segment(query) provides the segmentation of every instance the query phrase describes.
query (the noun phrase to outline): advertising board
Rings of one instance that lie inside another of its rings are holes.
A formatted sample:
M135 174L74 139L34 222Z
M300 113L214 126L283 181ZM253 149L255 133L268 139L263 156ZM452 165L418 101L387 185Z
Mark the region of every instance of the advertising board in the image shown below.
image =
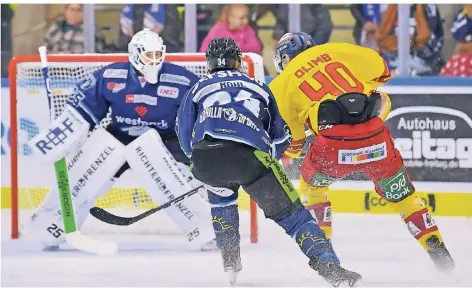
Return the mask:
M417 185L422 197L432 209L434 214L443 215L472 216L472 187L472 88L471 79L454 80L430 77L427 79L394 79L382 89L390 95L392 100L392 110L386 122L415 184L427 181L441 184L441 189L434 189L435 185L429 186ZM54 181L54 171L52 166L38 163L27 144L28 140L47 127L50 119L45 90L36 88L31 90L23 88L18 90L19 140L18 158L19 166L18 176L21 187L28 187L25 191L47 189ZM393 213L371 187L362 188L356 183L341 181L333 186L330 193L333 203L333 210L339 212L366 213ZM9 91L8 87L2 87L1 127L1 156L2 208L9 208L10 164L10 128ZM136 178L127 173L115 186L116 190L141 187ZM301 159L295 159L288 169L291 180L298 180L298 169ZM367 180L361 174L345 180Z

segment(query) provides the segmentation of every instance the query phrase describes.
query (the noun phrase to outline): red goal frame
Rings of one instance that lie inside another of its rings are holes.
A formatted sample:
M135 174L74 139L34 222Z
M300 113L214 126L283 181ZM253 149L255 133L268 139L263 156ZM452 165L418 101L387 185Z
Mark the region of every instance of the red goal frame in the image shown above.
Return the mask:
M11 165L10 164L11 173L11 239L18 239L20 234L19 227L19 203L18 162L18 125L17 102L17 65L21 63L30 62L35 62L40 63L40 55L18 55L13 57L9 63L10 108L10 145ZM59 55L47 55L48 62L52 63L65 62L82 62L86 63L95 62L124 62L128 61L128 56L124 54L91 54L87 55L79 54L73 55L69 54ZM178 64L178 62L206 62L204 54L194 53L186 54L171 53L167 54L165 60L169 62L173 62ZM258 237L257 204L251 198L250 203L250 239L251 243L258 243ZM247 55L243 55L243 60L247 65L249 76L255 77L255 64L252 58Z

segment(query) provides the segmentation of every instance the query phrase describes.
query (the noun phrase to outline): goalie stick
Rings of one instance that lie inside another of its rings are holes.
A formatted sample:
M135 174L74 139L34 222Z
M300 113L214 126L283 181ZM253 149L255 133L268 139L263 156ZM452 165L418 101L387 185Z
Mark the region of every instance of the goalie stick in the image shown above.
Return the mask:
M59 193L59 197L61 208L61 212L64 228L64 236L67 243L71 246L79 250L102 255L111 255L115 253L118 247L116 243L91 239L82 235L77 229L74 209L71 191L70 190L69 179L66 158L64 157L54 163L57 184ZM43 76L47 93L49 107L52 111L51 103L53 95L50 84L50 80L48 71L47 50L46 46L42 46L38 48L40 56Z
M203 184L197 187L155 208L149 210L143 213L133 217L123 217L115 215L103 209L98 207L94 207L90 209L90 214L100 221L110 224L120 226L127 226L139 221L161 210L165 209L169 207L173 204L179 202L192 195L198 192L199 189L203 188Z

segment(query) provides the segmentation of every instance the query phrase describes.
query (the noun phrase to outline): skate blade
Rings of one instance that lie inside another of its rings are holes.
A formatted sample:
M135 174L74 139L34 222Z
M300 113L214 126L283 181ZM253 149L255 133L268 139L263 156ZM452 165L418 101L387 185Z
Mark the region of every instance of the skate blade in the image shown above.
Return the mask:
M359 287L362 279L362 277L358 277L360 278L349 280L342 280L334 281L330 283L333 287L337 288L338 287Z
M228 272L229 281L231 286L234 286L235 285L237 280L237 276L239 272L235 271L228 271L227 274Z
M356 287L360 286L362 279L362 277L360 277L354 280L347 281L347 285L349 285L349 287Z

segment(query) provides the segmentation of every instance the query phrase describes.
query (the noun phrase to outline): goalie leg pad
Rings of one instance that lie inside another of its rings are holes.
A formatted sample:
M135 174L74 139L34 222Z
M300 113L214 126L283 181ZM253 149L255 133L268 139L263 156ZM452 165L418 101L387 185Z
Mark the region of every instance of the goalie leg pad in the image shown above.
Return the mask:
M109 133L103 129L98 129L93 132L85 143L75 154L68 157L69 180L76 216L76 221L79 228L84 222L90 208L96 201L96 199L105 194L113 185L112 177L125 162L124 155L124 145L119 142ZM60 212L59 193L55 184L47 196L31 217L29 228L36 232L42 242L48 246L53 246L58 245L64 242L62 218Z
M125 157L129 164L132 170L141 180L148 193L156 203L165 203L175 198L192 189L192 187L172 155L163 143L158 133L155 130L151 129L126 146L125 153ZM187 236L187 240L192 244L200 246L214 239L215 237L212 227L209 208L207 203L200 197L189 197L182 201L176 203L165 210L169 216Z
M56 187L53 187L39 207L32 215L30 218L30 222L27 227L29 230L34 232L39 240L46 246L57 246L62 244L66 241L62 233L64 232L60 206L58 197L59 193ZM90 208L92 207L98 198L106 194L111 188L115 182L111 179L93 195L93 191L89 192L91 198L81 203L77 203L73 197L76 215L75 217L78 230L80 230L88 216Z

